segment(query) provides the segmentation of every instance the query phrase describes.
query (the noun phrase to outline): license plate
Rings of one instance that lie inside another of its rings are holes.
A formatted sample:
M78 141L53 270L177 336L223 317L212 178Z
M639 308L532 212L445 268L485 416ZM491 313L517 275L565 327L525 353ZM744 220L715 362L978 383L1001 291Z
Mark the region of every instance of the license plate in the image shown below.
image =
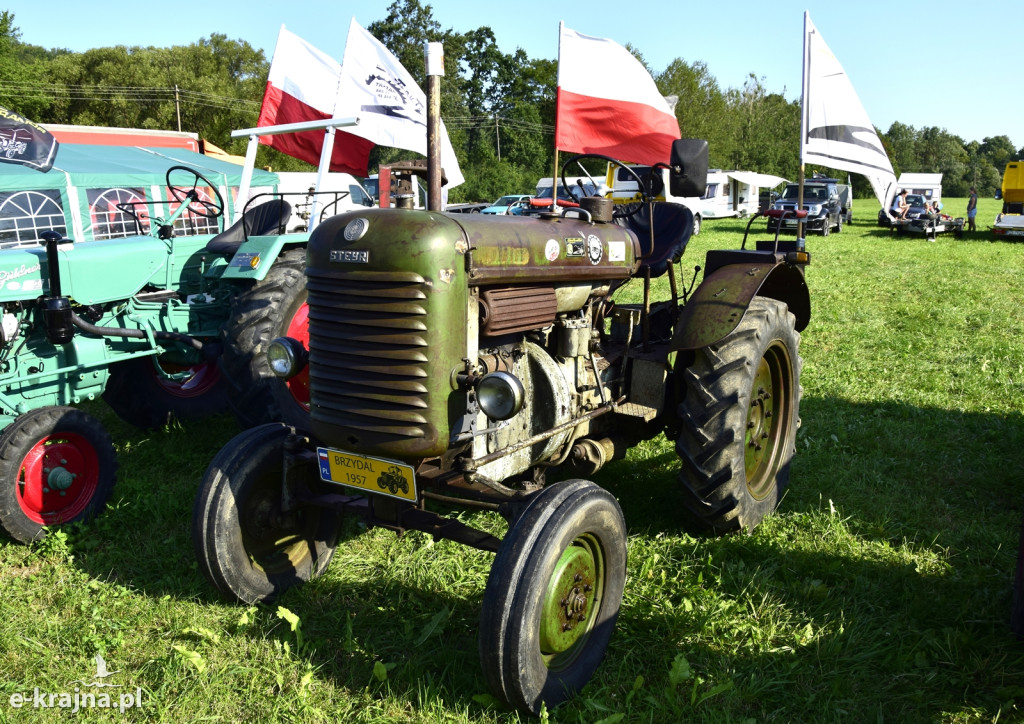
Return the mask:
M391 460L353 454L337 450L317 447L321 479L325 481L415 502L417 499L414 470L411 466Z
M1015 229L1013 230L1008 230L1007 233L1009 235L1017 235L1024 236L1024 229Z

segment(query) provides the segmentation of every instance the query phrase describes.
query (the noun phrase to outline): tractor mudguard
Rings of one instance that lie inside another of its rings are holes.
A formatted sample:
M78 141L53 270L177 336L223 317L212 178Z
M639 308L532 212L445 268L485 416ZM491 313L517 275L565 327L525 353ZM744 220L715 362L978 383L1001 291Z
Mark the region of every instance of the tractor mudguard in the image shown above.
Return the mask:
M671 343L671 351L692 350L702 348L720 341L736 328L754 296L759 294L785 302L796 317L796 329L801 332L808 324L810 317L810 305L809 292L802 271L791 264L767 262L723 265L706 276L687 302L683 309Z
M308 235L294 234L249 237L239 248L225 266L211 267L206 277L215 276L224 280L247 280L262 281L284 248L304 244L308 241Z

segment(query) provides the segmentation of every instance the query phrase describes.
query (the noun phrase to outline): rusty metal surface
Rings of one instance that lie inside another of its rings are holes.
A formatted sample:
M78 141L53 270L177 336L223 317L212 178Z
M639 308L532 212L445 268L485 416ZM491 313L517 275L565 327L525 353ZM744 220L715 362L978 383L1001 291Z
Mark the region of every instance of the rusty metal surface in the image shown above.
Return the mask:
M728 335L739 323L751 300L773 269L773 263L732 265L719 268L704 279L683 309L671 346L672 351L699 349L710 345Z
M504 288L489 288L481 291L482 333L491 336L534 329L550 325L555 321L557 306L555 290L550 287L508 287Z
M470 285L484 285L496 282L517 283L623 279L631 275L637 267L638 245L633 233L615 224L591 224L576 218L521 218L513 216L462 215L455 220L464 230L470 245L468 274Z

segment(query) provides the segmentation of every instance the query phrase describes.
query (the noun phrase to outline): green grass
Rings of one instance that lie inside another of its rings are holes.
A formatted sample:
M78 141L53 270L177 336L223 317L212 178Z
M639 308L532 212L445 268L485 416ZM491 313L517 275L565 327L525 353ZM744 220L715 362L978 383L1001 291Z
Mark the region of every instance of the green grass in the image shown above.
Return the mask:
M988 234L897 239L875 225L876 204L858 199L854 224L837 236L809 238L812 320L803 334L802 421L791 484L779 511L752 534L711 539L687 534L676 514L676 456L665 438L648 442L594 476L620 499L629 527L629 570L623 610L604 662L580 697L548 715L556 722L781 721L984 722L1021 720L1024 709L1024 647L1007 630L1013 570L1022 515L1021 458L1024 452L1024 327L1020 290L1024 282L1024 246L990 241ZM249 608L220 600L198 572L189 537L192 497L209 459L238 431L230 418L143 434L120 423L102 405L90 405L119 442L120 479L110 508L92 524L67 528L31 548L0 541L0 721L54 721L58 712L9 707L14 692L60 692L93 675L93 655L103 653L116 683L143 689L143 705L126 715L134 720L194 721L515 722L525 718L493 705L478 667L475 630L491 555L415 533L402 538L350 522L327 575L285 595L277 606ZM686 265L702 264L705 249L737 246L743 221L709 221L683 258ZM978 227L987 229L999 203L983 198ZM494 516L463 513L463 519L500 532ZM84 720L121 721L119 713L79 713ZM945 199L946 210L959 215L967 199Z

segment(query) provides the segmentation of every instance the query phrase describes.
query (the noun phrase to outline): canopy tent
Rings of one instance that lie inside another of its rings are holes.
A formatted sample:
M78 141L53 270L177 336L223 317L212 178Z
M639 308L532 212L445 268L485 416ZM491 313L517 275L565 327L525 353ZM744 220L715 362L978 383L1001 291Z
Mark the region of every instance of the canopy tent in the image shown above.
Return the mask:
M162 148L61 143L52 169L44 173L20 165L0 164L0 243L35 243L44 230L54 229L77 241L138 234L134 219L116 208L117 204L134 201L159 201L149 212L156 216L169 217L172 199L166 188L166 173L173 166L186 166L196 170L214 184L228 207L225 211L229 212L241 182L242 167L181 148ZM277 186L277 175L266 171L254 170L253 193ZM200 219L199 229L192 223L192 231L212 232L217 230L215 220Z
M726 175L742 183L757 187L772 188L788 181L784 178L768 174L744 171L726 171Z

